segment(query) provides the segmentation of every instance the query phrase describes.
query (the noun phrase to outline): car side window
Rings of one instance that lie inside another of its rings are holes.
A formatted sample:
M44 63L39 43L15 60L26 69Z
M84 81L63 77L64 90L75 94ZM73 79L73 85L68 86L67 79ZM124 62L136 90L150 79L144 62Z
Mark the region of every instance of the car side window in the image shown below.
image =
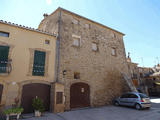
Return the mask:
M128 94L124 94L120 97L123 98L128 98Z
M134 94L130 94L129 97L130 98L138 98L138 96Z

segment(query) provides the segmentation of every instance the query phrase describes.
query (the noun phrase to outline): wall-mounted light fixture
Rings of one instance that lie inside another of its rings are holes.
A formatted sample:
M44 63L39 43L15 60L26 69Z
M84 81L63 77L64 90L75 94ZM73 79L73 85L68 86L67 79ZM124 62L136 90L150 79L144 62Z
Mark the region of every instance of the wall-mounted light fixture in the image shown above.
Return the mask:
M66 70L63 70L63 76L65 76L67 72Z

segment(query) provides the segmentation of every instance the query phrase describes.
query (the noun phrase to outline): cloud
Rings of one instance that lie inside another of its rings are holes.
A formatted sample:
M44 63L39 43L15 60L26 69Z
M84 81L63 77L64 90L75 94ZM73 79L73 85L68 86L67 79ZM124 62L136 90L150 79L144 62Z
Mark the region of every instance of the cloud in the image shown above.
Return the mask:
M52 4L52 0L46 0L46 2L49 6L50 5Z

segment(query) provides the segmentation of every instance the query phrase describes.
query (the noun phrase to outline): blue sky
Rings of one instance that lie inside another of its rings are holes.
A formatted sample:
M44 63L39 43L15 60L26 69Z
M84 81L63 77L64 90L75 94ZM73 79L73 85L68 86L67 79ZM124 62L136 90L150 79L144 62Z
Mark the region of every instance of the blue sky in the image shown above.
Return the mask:
M126 51L131 53L131 57L133 62L139 63L139 66L151 67L160 62L160 52L159 54L160 48L160 0L0 0L0 19L3 20L8 21L27 26L37 28L40 22L43 18L43 14L46 13L50 14L59 6L76 13L98 22L115 29L126 34L124 40Z

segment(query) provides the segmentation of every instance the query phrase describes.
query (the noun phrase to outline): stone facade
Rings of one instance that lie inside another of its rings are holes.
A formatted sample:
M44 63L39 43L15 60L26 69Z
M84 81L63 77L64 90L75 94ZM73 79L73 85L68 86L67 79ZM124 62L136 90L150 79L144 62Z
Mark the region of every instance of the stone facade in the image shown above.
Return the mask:
M70 109L70 88L73 83L83 82L90 86L90 106L99 106L107 104L110 104L113 98L119 95L127 89L125 87L127 86L126 82L120 73L128 74L128 69L126 60L125 49L123 39L124 34L110 28L88 19L68 11L61 8L58 8L56 11L47 17L40 23L39 28L40 30L47 31L51 33L55 33L59 35L58 38L58 42L60 42L60 51L59 53L60 57L60 61L58 77L58 82L64 84L64 89L65 93L64 94L66 98L65 101L65 109ZM74 79L74 73L79 73L80 77L79 79Z

